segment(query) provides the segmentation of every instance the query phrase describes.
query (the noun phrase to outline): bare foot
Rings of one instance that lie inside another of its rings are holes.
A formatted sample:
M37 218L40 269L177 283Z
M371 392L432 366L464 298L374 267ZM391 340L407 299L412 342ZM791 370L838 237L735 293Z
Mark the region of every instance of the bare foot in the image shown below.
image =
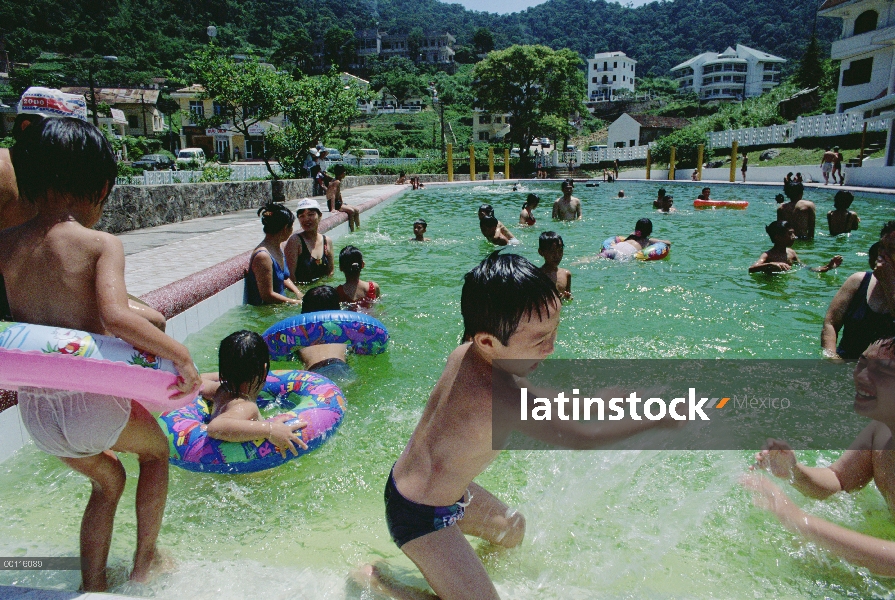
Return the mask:
M146 569L140 569L135 565L129 578L132 581L140 583L148 583L160 575L173 572L176 568L176 562L170 552L162 549L156 548L152 559Z
M352 581L364 589L372 591L380 597L393 598L400 600L432 600L438 597L430 592L408 586L399 582L383 571L379 565L385 565L381 562L376 565L364 565L348 574Z

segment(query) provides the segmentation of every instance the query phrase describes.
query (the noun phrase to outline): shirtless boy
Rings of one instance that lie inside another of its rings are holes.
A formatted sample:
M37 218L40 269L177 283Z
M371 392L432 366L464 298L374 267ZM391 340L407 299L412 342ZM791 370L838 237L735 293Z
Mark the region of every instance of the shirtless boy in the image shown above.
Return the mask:
M553 352L559 322L560 304L554 283L523 256L494 253L466 275L460 299L466 341L450 354L444 371L434 388L417 427L388 478L385 491L386 519L392 539L420 570L439 598L487 600L499 598L494 586L465 535L474 535L506 549L520 545L525 532L525 518L473 481L497 457L502 440L493 439L492 399L516 415L522 386L530 385L523 379ZM594 447L655 426L660 422L633 421L624 428L583 428L566 421L536 422L519 420L523 434L568 447ZM420 598L424 595L395 581L368 564L358 575L378 591L400 598ZM512 373L501 368L493 361L513 359ZM501 438L510 432L496 431Z
M826 186L829 182L830 175L833 170L837 155L828 146L823 154L821 164L820 164L825 182ZM834 184L836 183L835 175L833 178Z
M827 214L830 235L835 236L844 233L848 233L859 228L860 219L856 212L848 210L854 200L854 196L850 192L844 191L838 191L834 197L834 202L835 210L829 211Z
M574 184L570 178L563 182L561 187L563 195L554 202L552 216L553 220L573 221L581 218L581 205L580 200L572 195L574 188Z
M696 199L698 199L706 201L710 200L710 188L706 187L701 190L701 192Z
M790 201L777 207L777 221L789 221L794 228L797 238L801 240L813 240L815 234L816 206L813 202L802 199L805 187L800 183L794 183L784 188L784 193Z
M513 235L494 215L493 208L490 204L484 204L479 207L478 215L480 222L480 230L487 240L496 245L502 246L519 243Z
M854 400L854 412L872 420L843 454L830 467L808 467L799 463L789 445L780 440L770 439L763 450L756 455L756 466L788 481L805 496L822 500L842 491L851 493L859 490L873 481L895 515L895 443L891 434L895 429L895 339L878 340L868 347L857 364L853 375L856 393ZM895 577L895 545L890 541L857 532L805 513L778 487L767 478L753 473L742 480L744 486L754 492L756 505L773 513L786 528L823 547L855 565L866 568L878 575Z
M53 118L28 128L25 143L12 153L20 195L38 209L36 217L0 235L0 274L5 278L11 311L15 320L117 336L144 351L172 360L180 375L176 385L176 398L184 398L197 390L201 381L187 349L129 309L124 279L124 254L122 244L114 235L89 229L98 222L117 174L114 152L97 128L74 118ZM37 446L91 479L92 489L82 522L80 539L83 590L100 591L107 589L106 568L116 508L125 485L126 473L113 451L136 453L141 467L137 487L137 545L130 579L145 582L158 559L156 543L162 521L168 486L168 442L150 413L137 402L99 394L20 388L18 396L22 420ZM46 281L54 282L54 293L46 293Z
M572 298L571 289L571 273L566 269L558 267L564 255L564 243L561 236L551 230L540 234L538 254L545 259L545 263L540 268L554 283L561 300L568 300Z
M772 248L762 254L759 258L749 269L749 273L763 272L768 273L788 271L796 264L802 264L792 246L796 238L794 229L788 221L775 221L766 226L766 231L774 244ZM842 265L842 256L835 255L826 266L810 269L816 272L825 272Z
M414 237L409 241L424 242L431 241L431 239L424 237L427 229L427 222L423 219L418 219L413 222L413 227Z

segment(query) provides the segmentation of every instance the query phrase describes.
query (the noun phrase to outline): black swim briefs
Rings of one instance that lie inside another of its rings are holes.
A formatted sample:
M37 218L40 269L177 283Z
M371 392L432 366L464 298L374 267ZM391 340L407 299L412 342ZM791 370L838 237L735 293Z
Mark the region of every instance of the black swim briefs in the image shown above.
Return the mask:
M392 471L389 476L385 489L384 496L386 511L386 519L389 532L393 540L399 548L412 540L453 525L464 517L465 508L469 503L461 500L449 506L439 507L420 504L407 499L401 495L396 486Z

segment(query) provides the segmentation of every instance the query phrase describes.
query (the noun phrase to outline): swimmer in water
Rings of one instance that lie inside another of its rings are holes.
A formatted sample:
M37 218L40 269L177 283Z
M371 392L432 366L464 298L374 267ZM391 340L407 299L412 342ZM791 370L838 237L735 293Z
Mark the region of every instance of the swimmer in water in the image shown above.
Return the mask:
M533 210L539 205L540 199L538 195L530 193L527 197L525 202L521 210L518 224L526 226L532 226L537 222L533 215Z
M480 230L487 240L496 245L506 245L519 243L513 235L494 215L493 207L488 204L482 204L479 209L478 214L480 222Z
M635 225L635 231L624 240L618 243L612 248L604 250L601 255L606 258L621 260L632 258L640 251L646 247L660 242L666 244L670 249L671 243L670 241L650 237L653 227L651 220L647 218L641 218Z
M792 246L796 238L794 227L787 221L775 221L766 226L766 231L773 243L772 248L762 254L759 258L749 269L749 274L758 272L771 273L785 271L789 271L793 265L803 265ZM816 272L825 272L838 267L842 264L842 256L836 255L825 266L810 269Z

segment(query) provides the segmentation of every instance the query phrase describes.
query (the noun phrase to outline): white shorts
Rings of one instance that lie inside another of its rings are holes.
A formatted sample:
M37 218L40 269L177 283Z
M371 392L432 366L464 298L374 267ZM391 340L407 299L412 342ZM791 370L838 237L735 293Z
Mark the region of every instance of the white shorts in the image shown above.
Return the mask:
M822 173L824 173L828 174L832 171L833 167L833 163L832 163L827 162L823 163L821 167L822 169Z
M97 455L113 446L128 422L131 411L131 400L107 395L30 387L20 387L18 391L18 403L23 424L38 448L55 456L71 458L82 458Z

